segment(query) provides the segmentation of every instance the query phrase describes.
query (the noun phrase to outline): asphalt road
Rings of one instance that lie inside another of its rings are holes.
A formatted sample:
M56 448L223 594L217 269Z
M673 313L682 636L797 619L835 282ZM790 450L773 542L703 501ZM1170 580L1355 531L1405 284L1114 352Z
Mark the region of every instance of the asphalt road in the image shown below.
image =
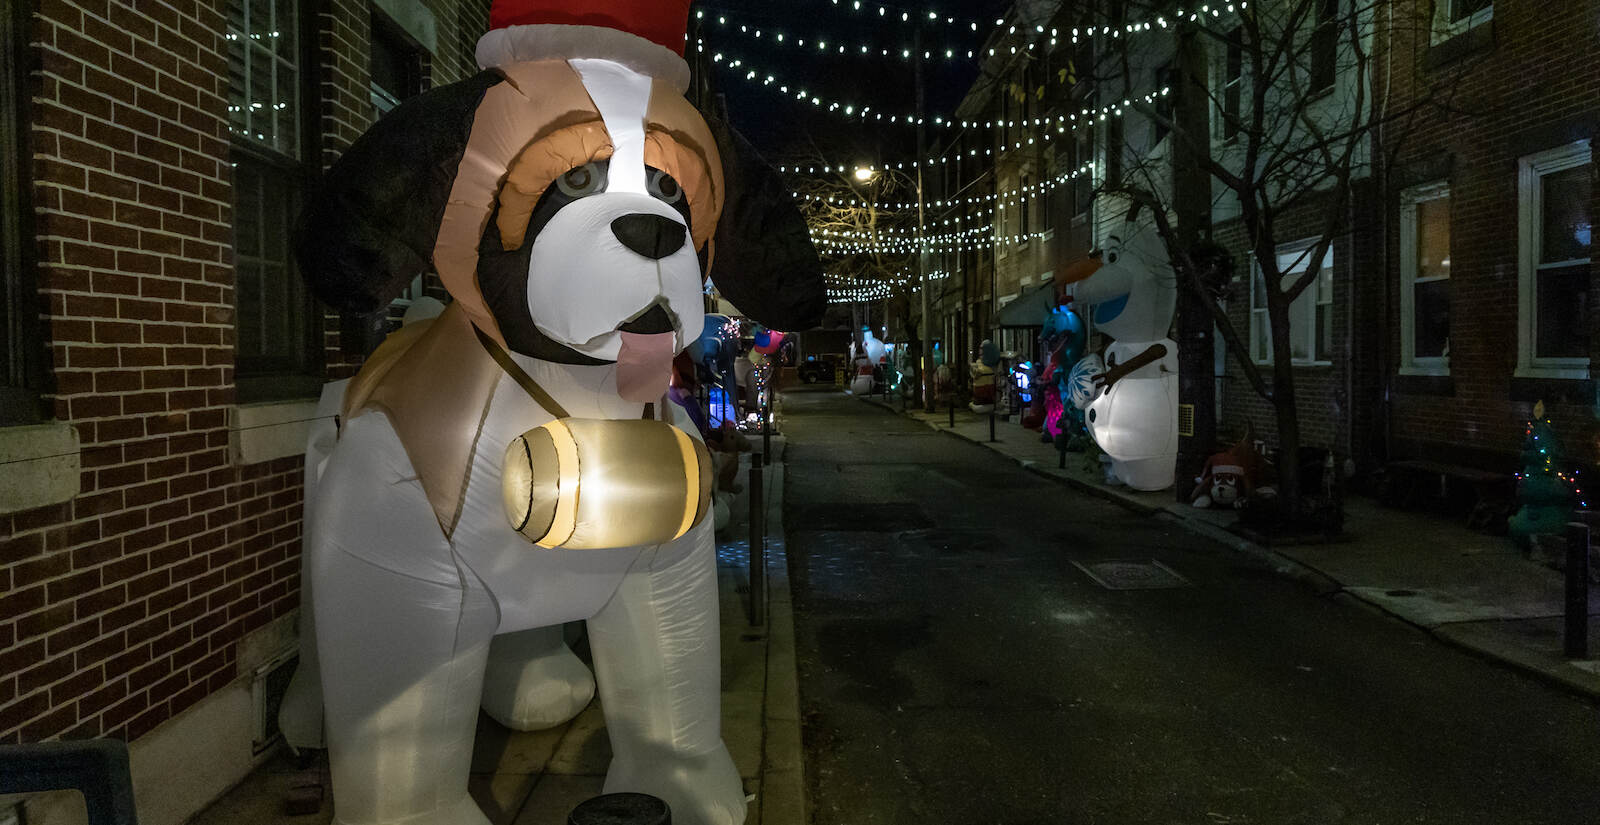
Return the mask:
M791 392L785 397L786 470L785 517L794 599L808 785L815 825L929 824L976 825L1243 825L1600 823L1600 713L1594 705L1441 644L1398 622L1286 579L1160 519L1139 515L1025 471L990 452L835 392ZM1174 589L1107 590L1074 565L1107 561L1161 562L1190 583Z

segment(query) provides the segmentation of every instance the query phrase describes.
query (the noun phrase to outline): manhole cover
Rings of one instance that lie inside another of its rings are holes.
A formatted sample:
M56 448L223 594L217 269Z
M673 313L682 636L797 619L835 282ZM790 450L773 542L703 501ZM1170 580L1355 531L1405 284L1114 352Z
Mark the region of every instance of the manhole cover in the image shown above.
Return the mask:
M786 529L793 531L899 532L930 527L932 522L915 504L907 502L881 503L825 502L792 506L785 516Z
M1192 584L1180 574L1157 561L1108 560L1086 563L1076 561L1072 563L1101 586L1110 590L1166 589L1188 587Z

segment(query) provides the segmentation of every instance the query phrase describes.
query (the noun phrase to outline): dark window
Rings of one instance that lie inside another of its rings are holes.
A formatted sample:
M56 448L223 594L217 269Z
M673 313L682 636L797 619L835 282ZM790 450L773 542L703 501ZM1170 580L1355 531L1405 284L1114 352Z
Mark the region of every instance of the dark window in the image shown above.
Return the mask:
M1315 27L1313 31L1310 46L1311 67L1309 92L1318 92L1334 85L1339 28L1339 0L1312 0L1316 5Z
M1232 140L1241 132L1243 60L1243 27L1237 27L1227 36L1225 73L1223 79L1222 122L1221 134L1224 140Z
M1443 0L1448 6L1448 23L1455 23L1463 20L1478 12L1489 8L1493 5L1492 0Z
M44 349L37 338L38 297L30 252L34 246L33 214L29 194L27 124L24 114L27 92L26 34L31 3L8 3L0 16L0 64L9 67L0 84L0 425L37 422L42 416L38 393L42 375Z
M1074 133L1073 145L1074 149L1074 171L1077 176L1072 182L1072 216L1085 215L1089 210L1092 200L1094 177L1088 166L1094 159L1093 130L1081 128Z
M307 174L303 137L306 131L304 56L299 0L228 0L229 106L233 139L236 294L236 375L240 401L313 395L320 384L320 314L296 271L291 250L291 229Z
M371 24L372 44L370 65L371 83L370 93L376 116L382 116L406 99L421 93L424 89L423 50L380 12L373 11Z
M1124 119L1119 117L1109 119L1109 125L1105 130L1106 138L1105 145L1106 161L1105 180L1108 187L1117 187L1122 184L1124 161Z
M1588 164L1543 175L1540 183L1542 201L1538 259L1535 263L1535 358L1582 358L1588 356L1588 300L1590 292L1592 173Z

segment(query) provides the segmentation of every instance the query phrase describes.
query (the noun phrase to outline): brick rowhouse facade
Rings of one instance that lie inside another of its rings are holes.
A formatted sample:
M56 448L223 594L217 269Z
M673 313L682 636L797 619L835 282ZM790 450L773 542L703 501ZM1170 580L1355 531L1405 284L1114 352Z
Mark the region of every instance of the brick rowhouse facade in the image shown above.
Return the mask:
M237 391L235 171L240 139L230 132L229 14L242 3L39 0L26 15L20 72L24 134L31 157L33 215L6 215L37 239L34 264L24 275L35 279L47 362L42 384L45 427L69 425L78 448L37 461L77 460L76 492L50 504L0 514L0 743L103 736L135 740L251 674L240 649L257 630L289 624L299 601L302 461L293 441L304 438L306 404L323 378L350 375L355 361L341 352L337 320L312 309L308 324L327 330L304 387L263 405ZM306 187L375 117L371 75L373 20L388 21L416 48L421 84L442 85L475 72L472 49L487 25L487 0L277 0L277 8L299 7L304 42L300 98Z
M1391 46L1380 49L1379 83L1391 84L1388 105L1397 111L1430 96L1445 96L1455 113L1430 114L1389 130L1405 140L1388 175L1384 301L1369 323L1385 333L1384 381L1389 389L1387 434L1393 458L1448 456L1450 461L1480 464L1500 472L1518 468L1525 423L1536 401L1543 399L1571 458L1594 465L1600 458L1600 406L1591 372L1583 366L1573 378L1531 377L1518 363L1521 240L1519 236L1519 160L1593 138L1600 129L1600 68L1592 59L1600 2L1539 1L1495 3L1488 18L1448 39L1396 25ZM1450 239L1450 351L1446 375L1406 375L1401 368L1400 194L1409 187L1438 182L1448 186ZM1587 354L1592 360L1600 343L1593 270L1588 271L1588 288L1571 297L1587 322ZM1397 3L1396 16L1425 13L1427 4ZM1593 158L1582 167L1593 187ZM1459 73L1459 81L1446 85L1451 72Z
M1351 456L1363 467L1370 466L1373 455L1371 440L1377 344L1367 323L1376 287L1360 275L1377 271L1379 256L1376 244L1375 195L1371 179L1353 180L1351 197L1339 209L1348 217L1332 236L1331 350L1321 362L1295 367L1295 388L1302 446L1330 450L1342 459ZM1245 377L1235 355L1229 352L1220 387L1222 415L1218 423L1219 446L1229 445L1249 432L1271 445L1277 442L1276 411L1273 404L1259 395ZM1232 253L1236 277L1226 307L1234 330L1249 344L1253 255L1243 222L1232 220L1217 224L1212 238ZM1280 245L1320 236L1329 207L1327 195L1318 195L1276 217L1275 233ZM1271 363L1258 366L1269 389L1274 383Z

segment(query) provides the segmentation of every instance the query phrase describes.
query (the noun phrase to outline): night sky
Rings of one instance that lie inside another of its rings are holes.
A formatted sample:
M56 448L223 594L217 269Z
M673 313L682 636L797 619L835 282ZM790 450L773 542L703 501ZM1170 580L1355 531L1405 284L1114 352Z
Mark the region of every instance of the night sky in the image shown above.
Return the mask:
M745 68L714 67L713 89L726 95L731 121L774 163L790 162L820 149L829 162L882 164L910 160L915 154L916 129L906 124L871 123L826 110L827 101L871 107L886 114L912 114L915 110L913 63L900 57L881 57L882 48L896 53L913 46L913 27L900 19L904 11L916 21L937 10L941 20L924 24L924 47L936 56L925 63L928 116L950 116L978 74L978 61L964 59L965 51L978 49L994 28L994 21L1012 4L1007 0L942 0L936 5L892 5L862 2L861 11L851 10L852 0L720 0L695 4L707 17L700 23L708 52L745 60ZM823 99L821 107L778 92L777 83L764 87L743 77L751 69ZM929 129L930 144L948 137L947 131ZM958 52L955 61L942 57L947 48ZM818 39L829 44L827 53L815 49ZM860 55L861 45L869 46L873 54ZM838 44L853 54L838 55ZM752 35L757 27L763 31L760 40Z

